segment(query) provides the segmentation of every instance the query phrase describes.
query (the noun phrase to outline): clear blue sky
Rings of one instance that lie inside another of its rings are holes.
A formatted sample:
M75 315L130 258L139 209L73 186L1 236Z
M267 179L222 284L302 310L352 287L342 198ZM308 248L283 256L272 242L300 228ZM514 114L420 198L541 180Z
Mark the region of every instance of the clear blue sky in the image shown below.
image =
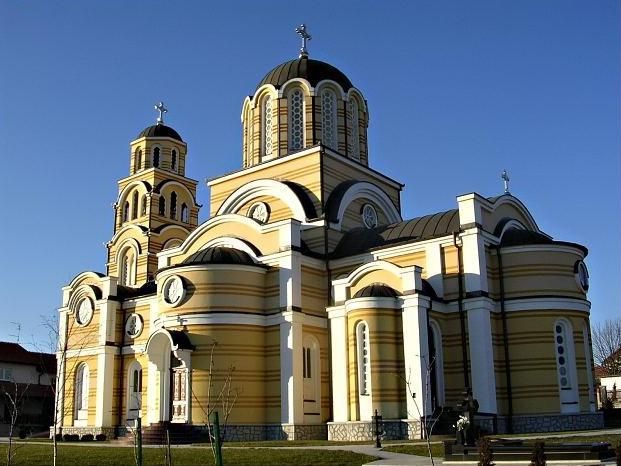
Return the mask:
M0 194L4 208L0 232L0 340L13 340L14 321L22 324L21 341L28 343L45 335L39 315L54 313L61 303L61 287L83 270L105 271L105 242L111 238L116 181L129 173L129 142L145 127L155 123L154 103L162 99L170 110L165 121L178 130L189 146L188 175L200 181L241 168L240 113L243 100L271 67L297 56L299 44L294 28L305 21L313 37L309 45L310 56L333 64L345 72L368 100L370 112L370 164L407 185L403 194L404 218L456 207L455 196L473 191L489 196L502 193L501 169L510 170L512 192L526 204L542 229L557 239L585 244L590 251L587 261L591 275L592 320L621 316L621 241L620 142L621 11L617 0L409 1L206 2L202 1L0 1ZM208 206L208 189L201 183L198 202Z

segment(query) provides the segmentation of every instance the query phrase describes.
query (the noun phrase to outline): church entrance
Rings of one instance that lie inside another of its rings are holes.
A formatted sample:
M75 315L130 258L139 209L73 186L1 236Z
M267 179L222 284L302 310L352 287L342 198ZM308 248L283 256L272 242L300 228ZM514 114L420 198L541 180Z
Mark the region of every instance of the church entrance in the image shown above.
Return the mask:
M190 395L191 391L191 372L190 365L192 348L187 337L183 332L161 329L151 335L145 349L149 359L149 373L147 390L148 418L149 423L168 421L176 423L186 423L191 421Z

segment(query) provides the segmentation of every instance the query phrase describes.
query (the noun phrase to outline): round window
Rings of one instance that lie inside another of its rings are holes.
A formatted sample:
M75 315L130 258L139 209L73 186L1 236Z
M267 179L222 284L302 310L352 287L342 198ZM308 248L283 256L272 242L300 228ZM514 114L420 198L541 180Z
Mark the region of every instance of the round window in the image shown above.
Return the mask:
M174 275L167 278L164 282L162 289L162 293L163 299L166 304L171 307L175 307L180 304L185 296L185 292L186 292L184 283L180 276Z
M132 338L136 338L142 333L143 327L143 322L142 318L139 314L133 313L127 319L125 326L125 331L128 336Z
M378 224L378 220L377 213L374 207L370 204L365 204L362 209L362 219L365 226L370 229L375 228Z
M93 304L90 298L84 296L79 303L76 314L76 320L79 325L84 326L88 325L92 319L93 315Z

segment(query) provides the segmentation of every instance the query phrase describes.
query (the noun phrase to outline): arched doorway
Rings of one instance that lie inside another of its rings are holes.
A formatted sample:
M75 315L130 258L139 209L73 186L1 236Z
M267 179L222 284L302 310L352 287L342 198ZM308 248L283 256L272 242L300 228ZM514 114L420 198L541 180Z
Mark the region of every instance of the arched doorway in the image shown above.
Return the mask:
M167 421L182 423L191 422L191 354L194 349L186 333L180 331L161 329L151 335L147 343L145 351L149 359L149 389L147 394L148 414L148 421L152 423Z

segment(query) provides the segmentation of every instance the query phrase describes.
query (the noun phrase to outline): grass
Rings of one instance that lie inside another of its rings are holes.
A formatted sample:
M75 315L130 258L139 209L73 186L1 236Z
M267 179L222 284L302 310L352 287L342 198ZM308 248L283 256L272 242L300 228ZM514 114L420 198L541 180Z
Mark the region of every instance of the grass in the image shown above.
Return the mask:
M293 465L297 466L312 465L340 465L347 466L360 465L378 459L371 456L345 451L335 450L245 448L243 449L223 449L223 456L225 465ZM133 449L128 447L100 446L91 446L59 444L58 464L65 466L130 466L134 464ZM18 447L13 464L17 466L49 466L53 462L51 445L21 443ZM175 447L170 450L174 466L214 465L212 453L208 448ZM144 465L153 466L165 466L165 450L161 448L145 448L143 451ZM7 444L0 444L0 457L3 461L6 456Z

